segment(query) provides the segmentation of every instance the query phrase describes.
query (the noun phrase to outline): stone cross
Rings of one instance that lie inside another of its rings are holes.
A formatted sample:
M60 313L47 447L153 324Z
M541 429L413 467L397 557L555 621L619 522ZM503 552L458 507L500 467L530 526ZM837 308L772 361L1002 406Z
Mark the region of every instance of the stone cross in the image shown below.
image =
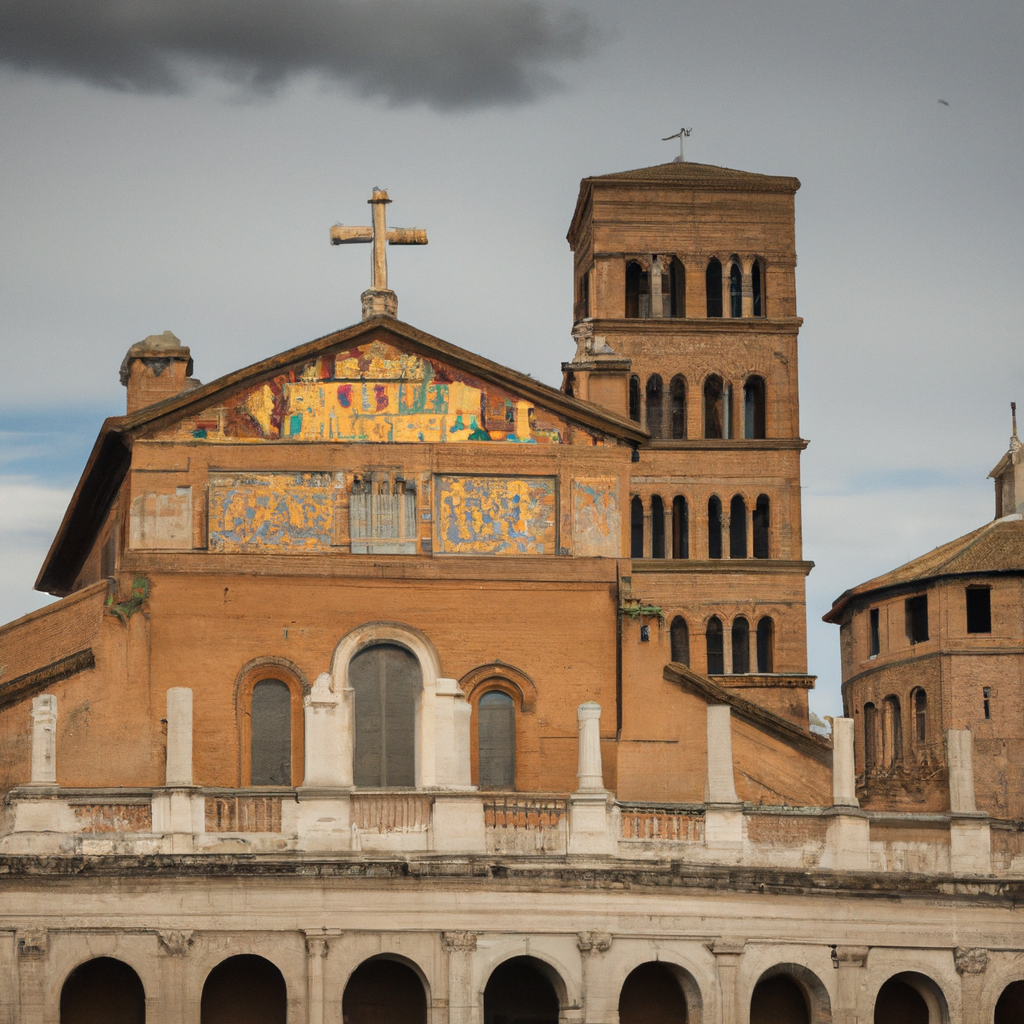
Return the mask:
M394 292L388 289L385 242L396 245L420 245L427 244L426 230L416 228L386 228L385 206L391 202L385 189L374 188L369 204L373 207L371 227L336 225L331 227L331 245L372 242L371 287L361 295L364 320L376 315L397 316L397 297Z

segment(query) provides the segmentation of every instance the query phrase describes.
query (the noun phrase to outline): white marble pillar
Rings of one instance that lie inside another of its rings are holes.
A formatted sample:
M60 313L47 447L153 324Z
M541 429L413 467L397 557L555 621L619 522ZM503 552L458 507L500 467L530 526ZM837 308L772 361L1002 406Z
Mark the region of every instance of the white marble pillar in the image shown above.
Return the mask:
M600 747L600 724L601 706L595 702L587 702L578 706L578 749L577 792L589 792L604 791L601 748Z
M977 811L974 788L973 759L973 742L971 730L949 729L947 733L947 763L949 782L951 820L950 825L950 849L951 869L955 874L991 874L991 845L990 828L987 815Z
M743 845L743 810L735 789L731 736L731 709L729 705L709 705L707 709L707 755L708 805L705 815L705 843L708 848L737 849Z
M192 761L193 757L193 694L191 689L184 687L174 687L167 690L166 699L167 733L165 783L166 787L191 787L193 783Z
M578 750L577 791L570 797L569 832L569 854L611 854L616 848L617 837L612 835L613 816L609 815L608 794L604 787L600 743L600 705L595 702L587 702L578 706Z
M33 724L31 763L31 784L52 786L56 785L56 754L55 750L57 711L57 700L54 695L45 694L33 699L31 712Z
M833 805L859 807L856 790L854 750L854 719L838 717L832 721L833 760Z
M303 701L305 734L304 753L305 762L303 783L304 787L347 788L352 787L352 759L343 757L342 698L331 689L331 675L322 672Z
M953 813L976 813L976 807L974 790L972 734L970 730L948 729L947 734L947 759L950 799L950 808Z

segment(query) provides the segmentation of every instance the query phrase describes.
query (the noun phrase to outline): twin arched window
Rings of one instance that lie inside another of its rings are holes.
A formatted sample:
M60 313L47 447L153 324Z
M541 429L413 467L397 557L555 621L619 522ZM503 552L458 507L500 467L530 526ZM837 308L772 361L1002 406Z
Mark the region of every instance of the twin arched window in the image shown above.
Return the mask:
M730 630L732 674L746 674L751 671L750 624L748 619L741 615L734 619ZM721 619L716 615L709 618L705 631L707 674L713 675L726 673L724 631ZM774 623L770 617L764 616L758 621L755 637L756 672L761 673L772 673L774 669Z
M712 257L708 263L705 275L706 297L706 316L710 318L719 318L725 315L723 307L723 285L724 273L722 263L717 257ZM743 272L738 255L733 255L729 260L727 275L728 285L728 315L733 318L743 317ZM751 266L750 278L751 312L754 317L764 316L766 307L764 291L764 272L760 259L755 259Z
M637 260L627 261L625 275L625 307L624 314L625 318L670 317L685 317L685 267L678 257L654 257L652 259L652 270L647 272ZM582 307L582 297L578 303Z
M747 527L747 505L742 495L734 495L730 502L729 511L729 558L734 559L748 558ZM757 499L752 517L753 558L770 558L770 498L762 493ZM721 500L717 495L712 495L708 502L708 559L723 558L723 508Z

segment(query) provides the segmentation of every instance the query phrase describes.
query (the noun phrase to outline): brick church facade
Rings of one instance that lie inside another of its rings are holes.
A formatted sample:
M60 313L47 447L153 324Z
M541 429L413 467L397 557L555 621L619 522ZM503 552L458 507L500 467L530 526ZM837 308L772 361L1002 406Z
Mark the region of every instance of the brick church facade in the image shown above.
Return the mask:
M843 595L830 614L843 633L844 711L829 740L809 730L801 500L794 208L797 180L679 162L584 180L567 239L574 254L574 352L557 390L400 321L383 258L385 192L374 192L374 229L335 228L335 241L375 240L375 276L359 323L204 385L193 378L192 352L168 331L131 346L121 367L128 411L105 422L36 584L59 600L0 629L0 978L0 1021L303 1024L591 1024L923 1021L1009 1024L1024 1012L1024 827L1021 539L1015 447L997 468L998 520L961 543ZM958 626L961 595L977 626L988 593L989 632ZM903 613L912 641L904 645L882 628ZM392 228L391 241L426 240Z

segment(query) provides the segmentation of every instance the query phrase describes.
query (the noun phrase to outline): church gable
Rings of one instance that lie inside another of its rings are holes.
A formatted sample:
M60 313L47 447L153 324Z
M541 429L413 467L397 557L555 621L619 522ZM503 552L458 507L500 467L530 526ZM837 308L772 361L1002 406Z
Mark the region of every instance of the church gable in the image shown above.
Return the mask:
M463 371L437 358L401 350L389 339L379 336L359 344L316 356L230 394L149 435L154 440L226 442L283 441L391 444L504 442L522 444L605 443L604 436L594 430L577 439L567 419L500 386Z

